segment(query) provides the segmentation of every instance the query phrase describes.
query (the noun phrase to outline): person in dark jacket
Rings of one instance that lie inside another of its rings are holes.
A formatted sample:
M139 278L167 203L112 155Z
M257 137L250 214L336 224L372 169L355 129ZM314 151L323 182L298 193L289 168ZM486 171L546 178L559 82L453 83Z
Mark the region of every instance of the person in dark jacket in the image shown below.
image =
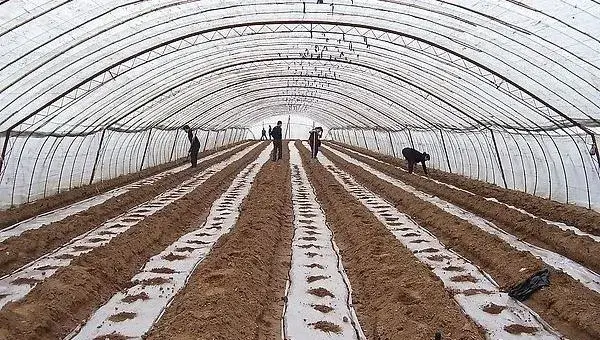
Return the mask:
M421 163L424 171L425 175L427 175L427 171L426 167L425 162L430 160L430 156L426 153L422 153L412 148L405 148L402 150L402 154L408 162L408 170L412 175L414 168L415 163Z
M262 132L260 140L266 140L267 138L266 133L266 131L263 126L262 131Z
M191 145L189 151L190 159L191 163L191 167L195 168L197 165L198 154L200 149L200 142L198 138L193 134L191 128L187 125L183 125L182 129L187 132L188 138L190 142Z
M281 127L282 123L281 121L278 121L276 126L272 129L273 146L272 159L274 161L276 161L282 158L282 131Z
M323 129L321 127L317 127L310 131L310 132L308 141L311 148L311 156L312 158L316 158L320 147L321 145L321 140L320 140L322 133Z
M270 124L268 128L268 132L269 140L273 139L272 138L272 128Z

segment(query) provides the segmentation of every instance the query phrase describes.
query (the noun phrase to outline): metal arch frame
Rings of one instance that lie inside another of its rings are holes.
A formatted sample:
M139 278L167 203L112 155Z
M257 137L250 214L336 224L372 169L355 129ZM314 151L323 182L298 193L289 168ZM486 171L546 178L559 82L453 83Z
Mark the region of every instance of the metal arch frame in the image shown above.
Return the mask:
M380 28L379 30L381 30ZM577 124L575 124L576 126ZM574 121L573 121L574 122ZM576 122L575 122L576 123Z
M241 79L236 83L223 85L223 86L192 100L188 103L181 104L180 106L173 109L173 111L183 111L198 103L198 102L219 92L231 90L232 92L240 89L235 88L251 82L261 82L258 84L267 86L252 87L253 91L257 90L272 89L285 89L289 87L280 85L288 83L295 78L303 78L312 80L316 83L323 78L307 75L288 75L270 76L254 77L246 79ZM300 85L290 85L289 88L298 89L304 89L314 91L320 91L337 92L330 89L314 87L308 87ZM357 98L351 98L344 94L338 92L345 97L356 101L362 105L372 107L367 103L362 95ZM222 97L226 100L234 99L221 96L214 96L213 101L222 101ZM194 119L186 119L183 123L188 124L193 124ZM154 125L159 125L166 119L160 118ZM164 116L170 118L172 112L165 112ZM350 82L344 81L340 81L345 84L359 86ZM207 106L211 105L211 102L204 101L202 105ZM382 116L386 117L386 113L381 112ZM216 117L212 116L207 119L213 119ZM372 122L371 117L366 120ZM239 93L236 92L236 97L239 97ZM356 113L365 118L361 113ZM276 82L280 79L283 82ZM230 126L225 124L223 127ZM323 85L328 83L319 83ZM390 120L394 117L388 117Z
M376 9L374 8L369 8L374 10Z
M528 129L523 129L526 130ZM331 79L331 78L330 77L330 79Z

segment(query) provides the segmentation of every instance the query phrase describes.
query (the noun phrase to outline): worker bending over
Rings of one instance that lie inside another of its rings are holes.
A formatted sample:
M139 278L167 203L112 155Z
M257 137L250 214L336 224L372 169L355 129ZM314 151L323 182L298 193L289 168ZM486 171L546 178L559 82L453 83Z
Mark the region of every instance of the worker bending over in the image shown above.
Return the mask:
M412 175L414 168L415 163L421 163L426 176L428 174L426 168L425 161L430 161L430 155L426 153L422 153L412 148L405 148L402 150L402 154L407 161L408 165L408 170Z

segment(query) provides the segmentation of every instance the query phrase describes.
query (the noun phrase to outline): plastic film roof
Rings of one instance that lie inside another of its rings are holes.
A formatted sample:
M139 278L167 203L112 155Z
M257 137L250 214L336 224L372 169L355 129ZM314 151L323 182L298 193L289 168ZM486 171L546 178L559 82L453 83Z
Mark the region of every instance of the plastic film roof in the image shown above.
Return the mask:
M358 127L396 130L404 128L468 130L493 129L566 132L573 128L589 132L599 125L600 115L600 3L594 0L412 1L338 0L325 2L280 0L239 1L227 0L178 1L170 0L62 0L54 1L0 0L0 131L26 131L47 135L82 135L108 128L132 131L150 128L174 129L184 124L206 128L244 127L272 115L292 113L307 116L331 127Z

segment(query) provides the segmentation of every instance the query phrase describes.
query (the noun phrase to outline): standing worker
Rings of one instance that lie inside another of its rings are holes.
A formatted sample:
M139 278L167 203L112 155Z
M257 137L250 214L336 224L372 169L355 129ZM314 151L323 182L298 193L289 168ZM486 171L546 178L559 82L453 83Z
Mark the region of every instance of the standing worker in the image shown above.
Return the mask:
M199 140L196 136L192 134L192 130L191 129L188 125L183 125L182 129L187 132L188 138L191 144L189 151L191 163L191 167L193 168L197 167L197 163L198 155L200 148L200 144Z
M263 126L262 131L262 132L260 140L266 140L267 138L266 133L266 131Z
M427 175L427 171L426 167L425 162L430 160L430 156L426 153L422 153L412 148L406 148L402 149L402 153L408 163L408 170L411 175L414 168L415 163L421 163L424 171L425 175Z
M269 136L269 140L273 139L272 138L272 130L271 125L269 125L268 132Z
M272 129L273 146L272 161L276 161L282 158L282 131L281 127L282 123L281 121L277 121L277 126Z
M309 140L309 144L311 148L311 158L316 158L320 147L321 146L321 142L320 138L323 131L321 127L316 127L310 131Z

